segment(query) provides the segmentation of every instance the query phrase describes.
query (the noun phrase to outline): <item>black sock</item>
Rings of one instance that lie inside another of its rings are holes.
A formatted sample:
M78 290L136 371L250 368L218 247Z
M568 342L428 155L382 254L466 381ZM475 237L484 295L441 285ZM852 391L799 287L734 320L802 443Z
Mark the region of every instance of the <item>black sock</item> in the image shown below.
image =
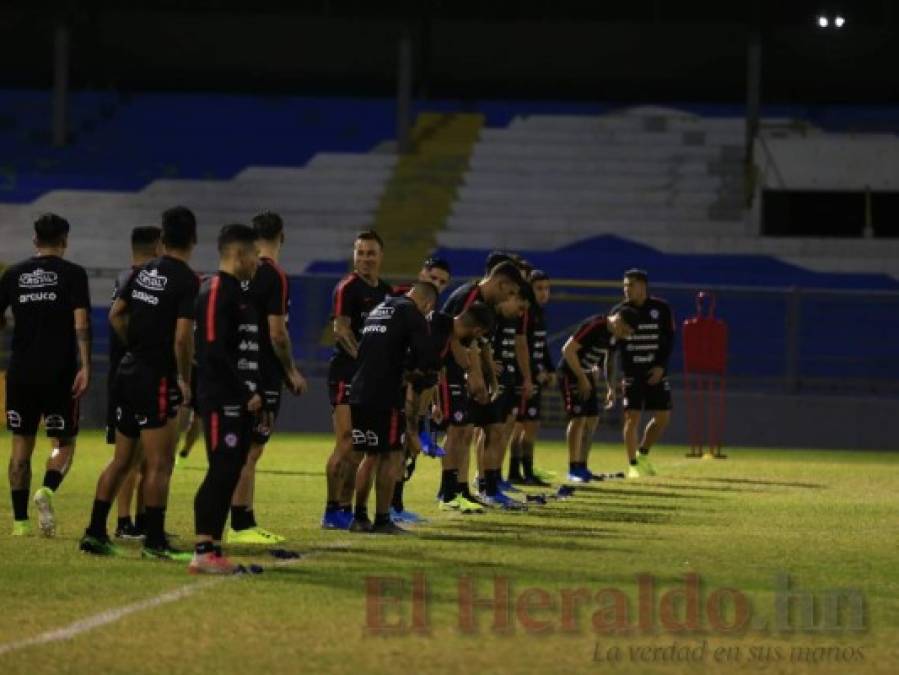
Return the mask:
M485 489L487 496L494 497L498 494L498 488L499 470L488 470L485 472L486 476L484 480L485 484Z
M366 506L361 506L357 505L354 512L354 519L361 521L367 521L369 520Z
M339 511L340 509L339 505L337 501L326 501L326 513L331 513Z
M375 518L374 525L377 526L382 525L386 525L392 522L388 513L376 513Z
M445 470L442 474L442 481L443 483L442 492L443 502L451 502L459 493L458 476L458 470Z
M132 523L130 515L129 516L119 517L117 519L117 529L132 528Z
M17 521L28 520L28 489L11 489L11 495L14 518Z
M403 495L404 489L404 481L400 480L396 482L391 505L396 511L401 512L405 510L404 507Z
M521 460L523 471L523 476L526 478L534 478L533 456L524 455Z
M650 451L650 449L645 447L640 447L638 452L642 455L648 455Z
M578 467L578 463L576 462L569 462L569 473L576 473Z
M576 465L578 469L585 470L586 470L587 466L587 463L585 462L578 462Z
M146 529L146 521L145 510L140 512L136 513L134 521L134 527L137 532L141 533L145 533Z
M258 526L255 517L255 513L252 507L248 507L246 512L250 528L254 528Z
M146 536L145 543L146 548L161 548L167 545L164 528L165 511L165 507L154 507L146 506L145 511Z
M636 466L638 463L636 459L631 459L630 461L629 459L629 464L632 466Z
M212 541L205 541L203 542L198 542L195 547L195 551L198 555L202 555L215 552L215 547Z
M108 516L111 506L111 502L95 499L93 503L90 522L87 531L88 534L97 538L105 538L107 535L107 522Z
M59 487L63 479L63 475L60 471L54 470L47 470L43 480L43 486L46 487L55 492Z
M480 493L484 493L487 489L487 476L481 477L480 475L477 480L478 490Z
M233 530L238 531L246 530L251 528L250 521L248 514L248 510L246 506L236 505L232 505L230 509L231 513L231 526Z
M353 509L351 504L347 504L339 507L340 511L344 512L345 513L352 513Z
M522 462L522 458L518 456L513 453L510 457L509 469L508 474L509 480L519 480L522 476L521 468Z

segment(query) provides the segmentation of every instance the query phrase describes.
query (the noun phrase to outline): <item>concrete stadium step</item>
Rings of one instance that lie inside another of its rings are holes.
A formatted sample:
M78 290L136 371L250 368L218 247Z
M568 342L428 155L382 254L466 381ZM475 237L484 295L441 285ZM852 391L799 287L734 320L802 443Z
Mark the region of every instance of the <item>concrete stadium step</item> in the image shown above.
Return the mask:
M489 170L496 172L508 171L513 173L591 175L709 175L711 167L721 160L715 159L688 158L675 161L656 157L646 158L639 157L607 158L583 155L566 157L530 157L524 162L518 157L484 151L476 147L469 164L469 171Z
M448 231L467 233L495 230L497 231L508 230L519 233L563 232L575 239L607 233L625 236L629 233L682 235L727 236L737 237L746 236L746 225L741 221L676 220L666 216L660 216L655 219L643 218L636 220L618 220L606 219L598 220L592 217L569 218L532 216L515 216L497 215L486 217L464 216L452 215L448 222Z
M491 204L507 204L514 201L519 207L523 205L559 205L598 206L622 204L633 204L686 206L707 205L715 201L719 192L713 189L695 190L682 190L673 186L639 189L611 186L599 184L590 189L571 189L525 190L514 187L495 187L479 185L464 185L458 190L459 199L468 203Z
M488 140L479 144L477 153L485 153L499 157L534 159L560 159L583 158L625 160L632 159L636 154L634 146L625 145L592 143L551 144L541 145L514 141L506 142L495 140ZM687 145L666 147L648 145L639 149L641 159L651 160L704 159L708 161L717 158L720 153L720 147L692 146Z
M672 218L695 220L703 220L708 218L708 206L703 206L652 204L638 204L632 203L591 205L548 203L536 203L524 204L511 200L485 203L479 202L461 201L454 204L451 213L458 216L469 215L488 216L511 215L539 215L547 217L593 217L597 220L603 218L631 218L636 220L650 216L660 217L667 215Z
M647 174L621 175L613 172L607 175L575 173L563 174L548 174L541 172L517 173L484 170L468 171L465 175L464 184L469 187L528 190L549 190L556 191L608 189L652 189L675 188L681 191L703 191L716 192L721 186L723 177L698 174L677 175Z

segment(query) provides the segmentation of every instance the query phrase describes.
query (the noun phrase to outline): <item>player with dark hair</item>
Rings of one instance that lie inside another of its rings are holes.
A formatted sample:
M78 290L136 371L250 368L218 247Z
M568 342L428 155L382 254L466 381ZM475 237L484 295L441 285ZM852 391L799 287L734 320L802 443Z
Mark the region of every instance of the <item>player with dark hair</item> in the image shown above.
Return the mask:
M531 370L534 375L534 389L530 398L526 398L522 390L518 413L518 423L512 437L509 476L510 483L545 487L550 485L536 474L534 466L534 448L541 423L542 401L542 391L556 386L556 373L547 342L547 328L544 309L550 299L551 283L549 276L541 270L532 270L529 276L533 299L527 314L526 334L531 362Z
M139 448L135 458L135 466L130 472L119 490L117 499L118 517L115 533L116 538L127 539L138 539L144 535L142 495L138 492L135 508L136 518L132 522L131 507L141 473L140 466L141 459ZM135 270L162 254L161 239L161 228L153 226L134 227L131 233L131 267L121 271L115 279L112 298L113 303ZM114 389L115 375L121 360L125 356L126 348L114 330L110 326L109 335L109 368L107 382L107 405L106 440L108 444L115 446L116 408Z
M334 289L332 314L335 350L329 364L328 384L335 438L335 447L326 464L327 500L321 527L328 529L348 529L352 518L352 502L354 483L359 457L352 450L352 423L349 399L351 384L357 365L358 346L364 322L369 312L391 292L391 286L379 278L383 257L383 242L376 232L368 230L358 234L354 243L353 256L353 272L342 279Z
M231 525L225 538L229 543L266 544L283 542L285 538L260 527L256 523L253 505L256 465L271 434L280 409L283 382L292 394L299 395L306 391L307 383L294 362L291 342L287 326L289 306L289 285L286 273L277 263L284 238L284 227L280 215L266 210L253 218L253 228L258 238L256 243L259 254L259 265L247 291L255 309L259 324L258 342L261 371L261 392L264 402L263 423L254 429L251 447L231 502Z
M470 348L458 359L447 364L443 398L448 426L440 490L440 509L445 510L458 510L464 513L474 513L483 509L474 501L468 489L469 450L473 439L473 424L469 409L473 404L484 405L489 403L487 378L495 385L495 375L489 344L483 340ZM455 318L476 302L483 302L494 310L503 301L517 294L522 279L518 267L509 260L504 260L491 268L484 278L464 284L454 291L444 305L443 312Z
M29 535L28 502L31 483L31 458L35 447L37 430L42 418L47 435L55 445L47 462L42 487L35 492L33 502L38 512L40 529L45 536L54 536L56 528L53 497L72 463L79 420L79 401L89 386L91 367L90 302L87 275L83 268L64 259L70 227L66 220L55 214L44 214L34 222L36 255L6 269L0 281L0 329L5 328L5 311L10 307L15 322L6 380L6 406L7 428L12 434L12 449L9 462L9 479L13 510L13 536Z
M656 473L648 457L651 448L658 440L669 423L672 404L667 371L675 335L674 317L669 305L662 299L649 296L647 272L637 269L631 269L625 272L623 283L624 301L612 309L631 308L637 313L638 323L633 336L619 343L617 349L620 356L623 374L624 438L629 462L628 477L652 476ZM644 430L638 451L637 438L641 415L644 410L651 413L651 418Z
M615 401L611 375L611 352L617 340L624 340L632 334L638 323L637 313L629 308L623 308L607 316L599 315L591 316L582 322L563 346L559 370L561 374L560 383L565 409L569 419L566 436L569 450L569 465L568 480L575 482L588 482L594 478L588 467L589 450L599 417L599 403L597 389L599 367L603 369L605 380L608 386L606 400L609 404Z
M260 330L254 302L249 302L242 286L254 278L257 270L256 230L245 225L233 224L222 227L218 240L220 259L218 272L203 283L196 303L197 327L195 338L198 380L197 385L198 407L203 420L208 461L208 469L194 499L196 546L189 568L190 573L231 574L242 570L222 554L222 538L230 504L254 439L254 429L263 414L271 416L272 411L265 412L260 371Z
M413 387L413 394L407 398L404 383L404 373L411 380L422 377L431 360L432 342L425 316L433 310L437 299L437 290L430 282L416 281L405 296L387 298L366 316L358 351L357 369L352 382L350 401L352 408L352 437L354 450L365 455L358 466L355 483L355 509L350 531L395 534L406 532L390 520L389 509L396 481L400 476L402 456L398 451L407 446L413 458L420 452L416 423L421 387ZM374 523L368 518L367 503L374 476L376 485L376 508Z
M146 531L142 557L150 559L185 560L191 555L171 548L164 528L166 507L177 439L177 418L179 405L190 402L195 302L198 290L198 278L188 265L196 240L196 219L186 207L175 207L162 213L162 240L164 252L134 272L114 302L109 315L111 325L127 349L115 376L114 393L116 404L116 446L114 456L99 478L89 526L80 544L81 551L101 555L112 555L116 553L106 533L106 523L112 500L133 464L139 441L144 455L142 487Z

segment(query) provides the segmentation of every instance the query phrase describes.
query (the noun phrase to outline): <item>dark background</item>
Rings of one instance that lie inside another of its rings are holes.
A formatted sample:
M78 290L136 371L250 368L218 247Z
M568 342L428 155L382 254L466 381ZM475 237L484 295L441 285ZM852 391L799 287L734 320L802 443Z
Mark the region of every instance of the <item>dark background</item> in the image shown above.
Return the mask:
M615 101L744 101L746 96L746 55L748 36L757 29L763 45L762 99L766 102L801 103L848 102L869 104L899 102L899 10L888 0L865 2L678 2L674 0L550 1L425 0L398 2L323 0L316 2L91 2L4 2L0 8L0 87L45 88L51 85L53 25L63 19L71 27L73 88L133 90L202 90L312 94L392 95L396 87L397 39L406 30L412 35L415 55L415 93L418 98L484 98L577 99ZM819 30L814 19L820 13L847 17L842 30Z

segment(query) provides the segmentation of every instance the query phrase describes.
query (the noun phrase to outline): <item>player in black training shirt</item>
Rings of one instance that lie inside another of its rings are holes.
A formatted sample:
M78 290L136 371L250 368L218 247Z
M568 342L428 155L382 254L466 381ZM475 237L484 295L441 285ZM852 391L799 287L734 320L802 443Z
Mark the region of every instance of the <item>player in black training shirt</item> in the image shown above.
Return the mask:
M398 452L407 444L414 457L421 451L415 422L420 403L416 395L407 400L404 382L410 378L421 378L431 362L432 344L425 316L434 309L437 297L436 288L428 282L415 282L407 295L387 298L370 312L366 318L358 351L358 366L351 384L350 400L352 420L352 437L354 450L364 455L358 467L355 483L355 509L350 531L395 534L405 532L391 521L389 511L392 494L401 469L402 455ZM376 516L373 524L368 518L367 503L373 477L376 484Z
M598 421L600 405L597 390L600 368L607 384L606 403L614 403L614 391L610 372L611 364L610 354L616 341L624 339L632 333L637 322L636 312L628 308L624 308L608 316L594 315L583 321L563 346L559 367L562 396L569 422L566 434L569 452L569 467L568 480L575 482L588 482L596 477L590 471L587 464L590 447Z
M134 227L131 233L131 267L121 271L115 279L112 298L112 303L117 298L135 270L162 254L161 237L161 229L153 226ZM115 536L124 539L137 539L143 535L143 520L142 497L138 495L136 510L136 525L131 518L131 505L135 492L135 488L141 472L139 468L140 458L134 459L138 465L131 470L119 490L117 501L118 519ZM109 368L107 380L107 404L106 439L108 444L115 445L116 403L114 392L115 375L119 364L126 352L125 345L110 325L109 334Z
M391 286L379 278L383 256L383 241L375 231L365 231L356 236L353 253L353 272L342 279L334 289L332 315L334 336L336 341L335 350L329 365L328 383L335 437L335 447L326 464L327 490L326 508L322 520L322 527L328 529L347 529L352 519L352 495L358 459L352 451L352 425L349 401L351 385L357 366L358 347L364 322L369 312L391 292Z
M644 270L632 269L625 273L623 283L624 301L614 308L631 307L638 313L639 321L634 335L619 344L617 351L623 371L623 405L625 410L624 437L629 462L628 477L655 475L655 470L648 458L650 449L659 439L670 421L671 401L670 384L668 380L668 364L672 351L675 334L674 317L666 301L648 295L648 275ZM638 453L637 436L643 410L651 412L651 418L644 430Z
M188 265L196 240L196 221L192 212L183 207L175 207L162 213L162 224L164 255L152 260L132 274L110 310L110 323L128 350L118 366L114 387L116 402L116 446L114 458L99 477L90 523L81 542L82 551L102 555L115 554L106 532L106 522L111 502L133 463L139 441L144 453L144 470L142 484L146 531L142 557L156 559L188 559L189 554L174 550L169 544L164 529L165 512L177 438L177 417L179 405L190 400L190 372L193 348L194 304L198 289L198 278Z
M525 398L523 390L519 402L518 423L512 437L509 477L511 483L538 486L550 485L536 474L534 467L534 448L541 423L542 403L542 393L544 389L550 389L556 386L556 373L547 341L547 327L544 309L549 300L551 291L551 282L548 275L542 270L532 270L529 279L533 298L525 318L525 330L531 362L531 370L534 380L534 389L530 398Z
M31 479L31 459L41 418L47 434L57 444L48 460L42 487L37 490L33 500L38 512L41 531L47 536L55 534L54 494L71 464L78 430L79 401L89 385L91 366L90 303L86 271L81 267L64 259L69 230L69 223L55 214L44 214L34 223L36 256L7 268L0 281L0 330L5 326L5 311L10 306L15 323L6 380L7 429L12 433L12 449L9 465L9 477L14 519L13 535L22 536L30 532L27 510Z
M468 350L466 364L451 362L446 367L443 402L446 410L448 427L440 490L442 510L459 510L463 512L478 512L478 507L468 490L469 451L473 437L473 424L469 409L474 405L488 405L490 397L487 388L487 381L495 385L495 375L489 343L483 340ZM518 267L508 259L492 267L484 278L463 284L450 295L443 308L443 312L455 317L476 302L484 302L493 309L503 301L516 294L522 280Z
M253 441L253 433L263 415L271 417L272 411L264 412L260 355L260 333L255 307L240 285L252 279L257 269L256 232L246 225L228 225L222 228L218 241L220 256L219 272L203 283L196 305L197 318L196 343L198 411L202 415L209 466L206 475L197 492L194 503L197 544L188 571L195 573L230 574L241 569L222 555L221 542L230 502Z
M226 535L228 543L267 544L283 542L285 538L257 526L253 504L256 465L270 436L280 409L283 382L293 394L300 395L306 391L307 383L294 362L287 325L289 304L289 285L286 273L277 263L284 238L284 228L281 216L266 210L253 218L253 228L256 233L259 264L255 274L246 291L258 317L259 327L258 345L261 370L261 390L266 414L262 423L254 430L252 444L231 502L231 526Z

